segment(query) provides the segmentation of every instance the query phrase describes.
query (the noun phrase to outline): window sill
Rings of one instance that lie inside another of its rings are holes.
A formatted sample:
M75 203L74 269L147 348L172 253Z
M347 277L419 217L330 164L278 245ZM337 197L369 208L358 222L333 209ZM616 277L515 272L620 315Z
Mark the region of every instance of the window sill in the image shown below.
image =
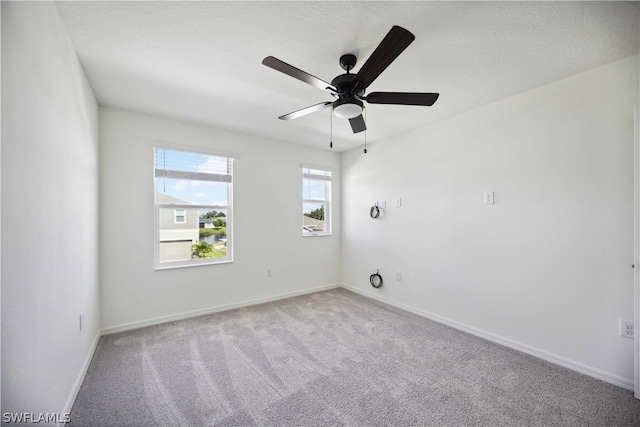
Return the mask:
M234 262L231 258L230 260L217 261L209 262L202 262L183 264L178 264L155 266L154 270L158 271L161 270L165 270L185 268L216 265L233 263Z

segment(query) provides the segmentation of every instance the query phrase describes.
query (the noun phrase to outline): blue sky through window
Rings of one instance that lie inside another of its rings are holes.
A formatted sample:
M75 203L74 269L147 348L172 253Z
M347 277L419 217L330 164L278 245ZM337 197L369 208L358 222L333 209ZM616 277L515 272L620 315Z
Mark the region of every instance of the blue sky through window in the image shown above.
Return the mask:
M227 193L227 185L229 184L224 183L166 178L157 178L157 192L182 200L187 204L200 205L213 205L228 206Z

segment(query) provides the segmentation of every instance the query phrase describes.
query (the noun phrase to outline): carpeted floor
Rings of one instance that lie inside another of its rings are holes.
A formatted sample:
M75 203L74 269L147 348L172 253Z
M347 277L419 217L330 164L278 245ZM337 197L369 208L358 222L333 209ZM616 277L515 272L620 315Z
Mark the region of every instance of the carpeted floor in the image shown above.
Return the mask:
M102 337L71 414L71 426L343 426L609 426L640 425L640 402L628 391L439 324L342 289L333 290Z

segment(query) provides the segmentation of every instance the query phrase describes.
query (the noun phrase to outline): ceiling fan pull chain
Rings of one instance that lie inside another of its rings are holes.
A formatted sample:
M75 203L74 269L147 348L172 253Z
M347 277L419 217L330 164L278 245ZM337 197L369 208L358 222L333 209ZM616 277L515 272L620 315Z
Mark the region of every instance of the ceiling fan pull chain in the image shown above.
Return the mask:
M366 128L364 132L365 144L364 152L366 155L367 151L367 131ZM366 108L364 108L364 114L365 122L367 121L366 116Z
M333 130L332 132L333 126L332 127L333 121L333 115L331 111L330 116L330 148L334 147L333 146L332 138L333 136Z

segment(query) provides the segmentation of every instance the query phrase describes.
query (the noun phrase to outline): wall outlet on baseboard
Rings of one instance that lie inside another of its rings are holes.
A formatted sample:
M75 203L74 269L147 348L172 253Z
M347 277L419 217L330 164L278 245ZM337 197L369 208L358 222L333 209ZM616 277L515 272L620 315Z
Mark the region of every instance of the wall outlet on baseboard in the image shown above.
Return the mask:
M620 330L619 332L621 336L629 338L634 338L634 322L629 321L621 319L619 320Z

